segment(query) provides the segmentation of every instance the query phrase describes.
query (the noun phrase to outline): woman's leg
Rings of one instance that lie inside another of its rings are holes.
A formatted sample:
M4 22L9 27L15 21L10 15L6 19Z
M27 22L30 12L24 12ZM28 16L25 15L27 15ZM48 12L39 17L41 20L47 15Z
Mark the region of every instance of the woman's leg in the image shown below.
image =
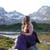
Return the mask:
M18 38L17 43L16 47L17 45L17 50L26 50L26 41L24 35L19 35Z

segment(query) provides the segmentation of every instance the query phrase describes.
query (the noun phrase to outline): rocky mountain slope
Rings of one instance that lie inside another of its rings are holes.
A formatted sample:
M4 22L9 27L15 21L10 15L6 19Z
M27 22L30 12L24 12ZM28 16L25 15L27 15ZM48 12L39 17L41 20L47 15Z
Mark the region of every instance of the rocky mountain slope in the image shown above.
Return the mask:
M0 25L3 24L7 24L7 25L11 24L15 24L20 22L20 24L24 15L23 14L16 11L15 10L11 12L7 12L3 9L5 8L0 7Z
M50 6L43 6L36 12L31 13L33 14L28 14L30 15L32 20L39 21L44 22L42 21L46 22L50 22Z

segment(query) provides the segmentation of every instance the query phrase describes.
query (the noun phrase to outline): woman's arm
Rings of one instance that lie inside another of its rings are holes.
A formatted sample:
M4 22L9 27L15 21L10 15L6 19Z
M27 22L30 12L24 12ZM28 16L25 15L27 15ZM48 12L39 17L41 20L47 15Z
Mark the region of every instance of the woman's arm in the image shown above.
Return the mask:
M30 24L29 29L29 33L24 32L24 25L21 26L21 30L23 31L20 33L28 36L31 36L33 31L34 31L33 26L34 25Z
M20 34L24 34L25 35L24 29L24 25L21 26L21 30Z
M31 36L33 31L34 31L33 26L34 25L30 24L29 31L29 33L25 33L25 35L30 36Z

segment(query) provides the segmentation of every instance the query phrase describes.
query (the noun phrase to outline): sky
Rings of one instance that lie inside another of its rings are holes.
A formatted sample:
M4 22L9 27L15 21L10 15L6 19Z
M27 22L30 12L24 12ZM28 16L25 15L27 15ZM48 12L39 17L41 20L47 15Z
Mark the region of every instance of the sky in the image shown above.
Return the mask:
M25 15L28 15L34 12L39 11L37 10L43 6L50 6L50 0L0 0L0 7L2 7L8 12L15 10L18 12L19 12Z

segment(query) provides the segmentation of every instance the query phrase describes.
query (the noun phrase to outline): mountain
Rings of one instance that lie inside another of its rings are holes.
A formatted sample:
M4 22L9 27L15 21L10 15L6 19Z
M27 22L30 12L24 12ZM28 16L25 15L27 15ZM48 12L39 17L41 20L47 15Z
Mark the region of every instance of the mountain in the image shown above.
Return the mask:
M31 16L31 20L35 20L37 22L50 22L50 6L43 6L36 12L31 13L33 14L28 14Z
M5 9L1 7L0 8L0 25L4 25L2 24L8 25L12 24L21 23L24 15L21 13L16 11L16 10L9 12L5 11ZM31 21L42 22L50 22L50 6L43 6L36 12L34 12L30 14L29 15L31 19Z
M11 12L6 12L4 8L0 7L0 25L5 24L6 25L19 23L20 22L21 24L22 20L22 19L24 15L22 13L18 12L15 10Z

